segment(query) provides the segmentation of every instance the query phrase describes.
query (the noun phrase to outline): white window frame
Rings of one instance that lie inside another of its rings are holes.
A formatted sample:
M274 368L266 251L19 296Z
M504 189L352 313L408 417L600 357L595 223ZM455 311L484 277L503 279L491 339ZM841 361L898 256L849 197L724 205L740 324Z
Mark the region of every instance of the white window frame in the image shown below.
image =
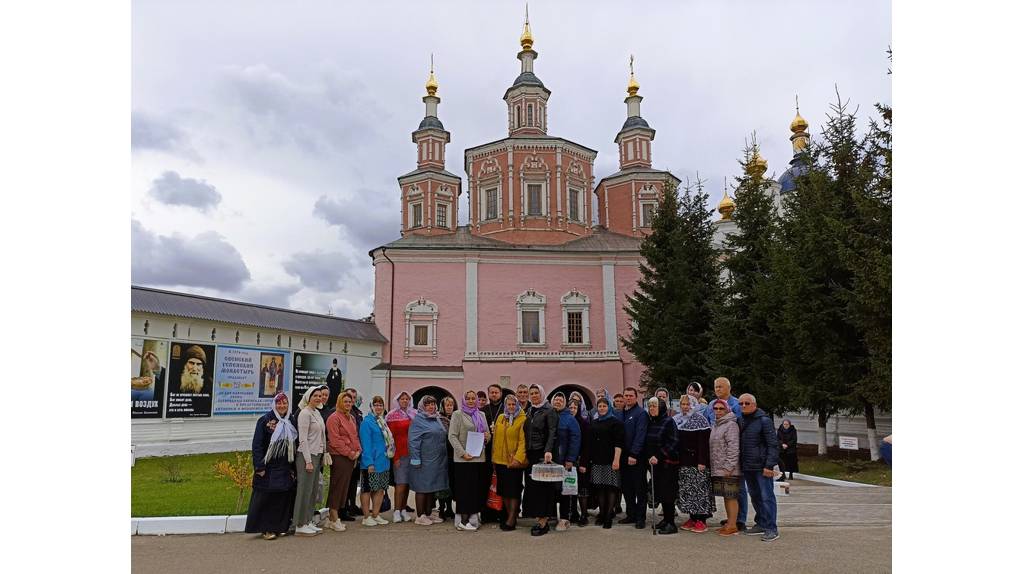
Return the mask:
M450 229L450 217L451 213L450 203L438 201L435 210L435 226L444 229ZM445 222L442 224L439 217L443 210Z
M423 201L417 201L417 202L409 204L409 228L412 229L423 227ZM419 224L416 223L415 212L415 207L419 207L420 211L420 220Z
M517 342L520 347L542 347L546 345L545 330L545 320L546 298L544 295L536 293L533 289L529 289L517 297L516 311L517 317ZM538 312L539 321L539 342L524 342L523 317L523 312L534 312Z
M437 357L437 324L439 315L437 304L423 298L407 303L404 314L406 338L405 336L404 356L407 357L411 354L428 354ZM427 327L427 346L415 345L415 329L418 325Z
M653 223L653 219L657 213L657 209L658 205L657 201L651 201L640 201L640 215L641 223L640 227L645 228L650 228ZM651 221L644 221L644 206L651 205L652 206L651 217Z
M573 289L560 298L562 314L562 345L568 347L587 347L591 345L589 316L590 314L590 299L587 295L580 293L577 289ZM571 312L579 312L582 316L582 343L570 343L568 336L568 314Z

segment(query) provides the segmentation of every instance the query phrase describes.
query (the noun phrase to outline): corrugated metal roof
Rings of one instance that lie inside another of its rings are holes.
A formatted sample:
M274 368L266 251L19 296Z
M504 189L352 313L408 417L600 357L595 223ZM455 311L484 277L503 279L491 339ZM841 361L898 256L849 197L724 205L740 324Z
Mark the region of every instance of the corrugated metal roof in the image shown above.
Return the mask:
M443 249L462 250L466 249L498 251L572 252L639 252L641 240L609 231L601 226L594 226L592 234L557 245L539 244L527 245L510 243L470 233L468 226L459 226L454 234L445 234L429 236L416 234L409 234L397 240L382 246L389 249Z
M387 342L374 324L357 320L291 310L138 286L131 286L131 311L228 323L264 329L274 329L346 339Z

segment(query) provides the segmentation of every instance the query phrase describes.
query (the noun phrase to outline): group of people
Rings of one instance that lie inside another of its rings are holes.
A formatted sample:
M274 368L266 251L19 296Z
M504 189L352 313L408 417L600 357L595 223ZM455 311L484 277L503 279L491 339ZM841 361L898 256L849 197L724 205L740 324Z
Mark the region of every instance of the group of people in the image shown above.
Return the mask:
M692 382L674 410L666 389L660 389L642 405L639 391L631 386L615 396L600 390L594 409L588 411L582 394L556 392L549 401L541 384L520 385L512 395L493 384L485 392L467 391L458 399L423 396L414 408L411 394L399 392L387 411L383 397L372 397L369 413L362 414L354 388L340 393L332 409L324 407L331 393L327 385L308 389L293 414L284 392L275 397L275 408L257 421L252 450L255 473L246 530L269 540L289 532L310 537L326 529L341 531L360 514L362 527L374 527L407 520L426 527L451 518L458 531L475 531L485 522L497 522L503 531L515 531L519 517L536 519L530 534L537 536L566 529L589 524L590 510L597 508L596 523L607 530L616 523L646 529L649 509L661 508L660 521L651 527L659 534L675 534L681 529L703 534L716 510L715 496L723 497L726 515L716 532L726 537L743 531L769 542L778 538L773 468L780 463L780 442L795 455L796 437L787 428L776 428L752 395L732 396L730 382L722 376L714 381L714 399L705 401L700 383ZM562 482L535 480L531 469L539 465L561 465L577 476L576 495L563 494ZM318 525L313 516L323 498L323 468L330 468L327 496L328 515ZM754 526L746 527L748 492L754 512ZM408 507L410 491L415 492L415 509ZM688 518L677 526L677 510ZM357 485L362 506L354 505ZM390 522L381 513L393 508ZM394 487L394 498L387 498L389 485Z

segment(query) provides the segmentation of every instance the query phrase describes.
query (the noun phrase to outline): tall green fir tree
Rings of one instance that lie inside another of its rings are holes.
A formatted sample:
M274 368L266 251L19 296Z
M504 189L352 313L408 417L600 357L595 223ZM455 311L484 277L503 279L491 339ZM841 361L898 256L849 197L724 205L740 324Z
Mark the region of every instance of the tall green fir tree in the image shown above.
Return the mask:
M785 387L780 360L780 341L776 328L779 299L772 264L779 222L773 192L774 182L766 176L767 163L760 156L755 137L745 148L741 162L742 174L735 178L735 210L732 218L736 224L736 231L725 238L723 258L724 273L721 278L721 296L715 307L713 326L711 360L714 375L730 378L735 394L748 392L756 396L759 407L774 415L791 409L794 404L791 394Z
M858 384L870 377L868 349L861 329L851 317L851 307L856 297L856 274L850 265L860 252L854 231L858 221L858 203L871 183L864 146L856 137L856 117L841 100L833 105L819 143L811 144L803 157L808 169L797 178L796 189L786 194L775 263L781 296L779 331L785 333L783 362L787 383L799 405L818 415L818 454L827 453L826 426L829 419L842 411L849 411L858 401Z
M647 388L666 387L674 397L682 394L689 382L706 380L709 372L707 367L712 309L717 293L718 263L712 242L714 230L702 183L698 180L696 184L686 186L681 194L672 182L667 185L652 224L652 233L641 242L641 278L634 293L627 296L626 310L635 324L628 338L623 336L622 343L646 368L640 383Z

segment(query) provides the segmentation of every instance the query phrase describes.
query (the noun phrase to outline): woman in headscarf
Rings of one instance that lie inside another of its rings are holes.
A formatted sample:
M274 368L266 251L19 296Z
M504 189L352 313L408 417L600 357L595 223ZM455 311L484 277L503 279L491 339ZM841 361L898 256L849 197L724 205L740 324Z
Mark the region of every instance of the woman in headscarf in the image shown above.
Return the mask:
M780 469L783 475L777 480L782 481L785 479L785 473L789 472L789 478L793 480L793 472L799 472L797 453L797 431L790 419L784 418L777 431L777 434L780 452Z
M501 531L515 531L523 485L523 470L527 465L525 438L523 428L526 420L526 416L515 395L509 394L504 399L504 411L498 416L495 427L492 451L492 459L497 477L497 493L501 497L506 514L506 521L500 524Z
M361 524L368 527L388 524L387 520L379 516L381 504L390 480L390 463L395 454L395 443L394 438L384 416L385 409L383 397L374 396L371 402L371 410L364 418L359 433L361 446L363 450L360 457L361 479L361 499L364 517Z
M659 387L655 392L655 397L665 402L667 407L667 416L671 417L675 415L675 411L672 407L669 392L666 387Z
M600 510L596 521L606 529L611 528L615 505L619 499L621 486L620 459L624 446L624 427L622 421L613 415L608 398L602 397L597 400L596 408L598 416L591 421L589 458L586 463L590 477L590 492L597 497Z
M453 448L455 483L453 490L456 508L459 515L455 520L457 530L476 531L479 527L479 513L484 503L480 491L479 485L481 481L480 474L486 471L486 464L483 449L476 456L467 452L469 432L483 433L485 445L490 442L490 434L484 413L477 407L477 391L467 390L464 394L460 409L453 414L448 431L448 440Z
M536 383L529 386L529 396L530 406L524 426L527 460L531 466L541 463L550 464L557 449L558 425L559 418L549 402L544 399L545 393L544 388ZM523 508L523 516L537 518L537 523L531 530L531 536L540 536L549 532L548 517L555 516L556 510L555 505L558 483L533 481L529 469L525 474L525 496Z
M386 420L394 438L396 450L392 463L392 477L395 485L394 512L393 520L397 523L405 520L412 521L413 517L407 515L409 487L409 463L408 434L412 421L416 414L416 409L412 408L412 398L409 393L402 391L392 399L392 410L388 412Z
M576 523L581 527L588 524L588 514L589 476L587 464L591 440L590 431L590 422L584 414L586 412L582 398L578 393L573 392L570 397L569 409L580 428L580 448L577 467L578 473L578 479L577 483L578 489L578 508L573 508L569 520Z
M695 398L687 394L680 397L680 412L673 419L679 434L679 453L680 467L678 473L678 507L681 512L689 514L689 519L682 525L683 529L698 533L707 532L706 522L716 510L711 489L710 456L710 445L711 425L703 415L701 406Z
M455 514L452 507L453 499L454 477L454 464L450 461L454 461L454 451L450 441L445 440L446 452L446 462L448 481L448 487L440 491L436 494L438 501L439 511L439 515L442 519L455 518ZM456 404L454 398L447 394L440 402L439 419L444 428L446 435L450 427L451 418L456 409Z
M274 399L274 408L257 420L252 443L252 460L254 471L251 495L245 529L246 533L262 533L263 540L272 540L287 531L295 500L295 459L294 444L298 437L297 431L289 419L289 401L286 393L278 393Z
M709 440L712 475L712 487L715 495L724 497L727 516L727 523L716 532L724 536L734 535L738 533L736 523L739 507L740 483L741 477L740 458L739 428L734 414L726 401L717 398L710 406L716 417Z
M694 381L687 386L687 395L697 400L699 405L706 405L707 403L703 396L703 388L698 382Z
M344 521L355 521L347 514L346 503L350 480L361 451L357 423L351 412L353 405L353 399L349 393L340 393L333 413L329 416L326 424L328 451L331 455L330 478L328 493L328 501L329 515L327 527L336 531L345 531Z
M661 503L664 519L655 526L659 534L673 534L679 531L674 523L675 511L675 500L678 489L678 471L679 465L677 445L678 440L675 422L668 414L666 401L657 397L652 397L647 402L647 412L648 422L643 451L643 455L651 466L655 506Z
M612 402L612 397L607 388L601 388L596 391L596 399L605 398L608 400L610 410L613 407ZM591 421L596 419L599 416L596 401L594 406L589 413L589 418Z
M447 473L448 463L446 445L447 433L439 417L436 399L430 395L426 395L419 401L417 414L412 423L409 432L410 470L410 487L416 494L416 524L427 526L444 521L441 517L432 517L435 493L448 488Z
M566 397L563 393L559 392L552 397L552 406L558 415L557 445L554 462L565 466L567 472L573 468L578 459L581 440L579 425L569 409L567 409ZM562 495L558 496L559 520L555 531L563 531L568 530L572 507L575 503L575 496Z
M297 415L298 450L302 456L296 456L295 461L297 480L296 496L292 523L296 526L295 534L301 536L313 536L323 531L313 523L314 505L314 492L326 444L326 437L324 421L318 409L322 406L323 396L319 387L312 387L307 390L299 404L299 411Z

